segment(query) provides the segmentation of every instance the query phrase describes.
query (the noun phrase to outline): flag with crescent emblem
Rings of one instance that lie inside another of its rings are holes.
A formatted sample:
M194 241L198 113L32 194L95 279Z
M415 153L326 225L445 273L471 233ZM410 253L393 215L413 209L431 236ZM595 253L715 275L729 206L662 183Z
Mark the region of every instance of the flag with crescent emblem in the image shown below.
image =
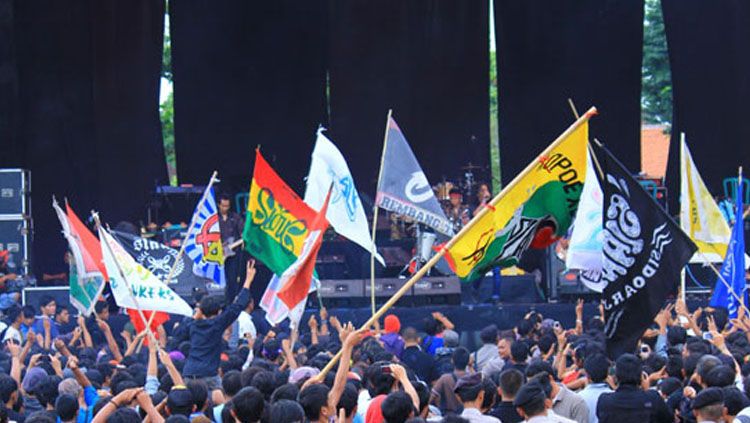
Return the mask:
M445 216L423 171L402 132L394 119L389 117L386 139L384 144L383 163L376 196L376 205L384 209L413 219L449 236L453 234L452 226Z

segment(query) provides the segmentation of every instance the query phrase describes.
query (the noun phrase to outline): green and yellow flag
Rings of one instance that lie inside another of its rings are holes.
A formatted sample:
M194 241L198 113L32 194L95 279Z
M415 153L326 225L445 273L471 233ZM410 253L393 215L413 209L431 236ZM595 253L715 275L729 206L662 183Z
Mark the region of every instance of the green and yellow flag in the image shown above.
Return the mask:
M588 137L588 119L596 112L594 109L579 119L518 176L487 206L490 210L474 222L447 251L447 258L458 276L466 281L475 280L496 266L507 267L517 264L524 251L529 248L544 248L566 234L575 216L586 172L586 156Z
M304 241L308 234L309 226L317 213L303 202L301 198L284 182L265 160L257 149L254 172L249 195L245 227L243 233L246 251L269 267L275 274L280 275L293 263L301 252Z

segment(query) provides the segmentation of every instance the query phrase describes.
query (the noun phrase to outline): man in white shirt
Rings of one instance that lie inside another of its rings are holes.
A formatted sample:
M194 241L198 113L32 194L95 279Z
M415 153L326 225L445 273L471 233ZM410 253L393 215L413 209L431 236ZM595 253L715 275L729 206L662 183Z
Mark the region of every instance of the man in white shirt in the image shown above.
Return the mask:
M536 382L529 382L521 387L514 400L513 403L516 408L518 413L529 423L556 423L555 419L549 416L551 405L551 401L548 399L544 390L540 383Z
M500 423L500 420L492 416L482 414L481 409L485 394L482 382L482 373L475 373L468 375L462 376L455 385L454 392L457 396L463 405L463 411L460 416L472 423Z
M8 316L8 320L10 324L5 331L2 341L3 345L9 339L15 340L19 344L23 344L23 338L20 329L23 319L22 309L19 307L14 305L7 310L6 315Z
M609 372L610 362L603 354L595 354L585 359L584 368L586 372L588 382L586 387L578 393L583 398L587 405L589 410L589 423L599 423L596 414L597 403L600 395L604 393L609 393L613 392L606 381Z
M245 309L239 315L237 320L238 322L238 334L240 339L245 339L248 333L252 338L256 338L257 334L256 328L252 320L251 314L254 309L254 299L251 297L250 301Z

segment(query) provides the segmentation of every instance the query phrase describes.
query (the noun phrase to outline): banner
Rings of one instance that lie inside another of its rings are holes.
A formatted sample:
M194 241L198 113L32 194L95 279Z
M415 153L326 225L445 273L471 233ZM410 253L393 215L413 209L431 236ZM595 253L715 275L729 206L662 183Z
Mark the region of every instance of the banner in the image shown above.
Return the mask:
M369 252L377 250L372 245L367 219L357 190L347 164L342 154L337 148L323 133L324 129L320 128L317 133L317 139L312 155L312 160L307 180L307 184L304 201L315 210L321 210L329 188L333 183L333 193L326 217L336 232L359 245ZM375 257L381 264L385 265L383 258L376 252Z
M389 117L388 126L384 147L382 172L378 184L376 199L376 205L386 210L409 217L436 230L449 236L453 235L452 227L439 204L429 183L401 130L393 119Z
M117 242L134 258L136 262L144 267L165 284L171 268L175 268L172 274L171 283L183 286L199 286L205 288L205 284L208 280L195 275L191 270L193 264L189 258L182 257L177 261L179 251L152 239L142 238L128 233L111 230L110 233Z
M575 219L573 225L566 257L566 268L580 270L579 277L583 284L590 289L597 292L602 292L603 288L599 284L603 258L602 252L603 244L602 213L603 203L603 194L592 162L590 153L587 153L586 162L586 175Z
M557 141L545 156L539 158L530 171L521 177L499 198L495 198L489 206L491 212L483 215L448 251L447 257L457 275L465 281L471 281L479 278L496 266L507 267L517 264L522 254L530 247L545 248L566 234L576 213L586 173L586 151L588 139L588 114L574 124L574 129L564 138Z
M651 324L669 296L675 295L679 286L681 270L696 250L696 246L672 219L617 160L603 147L592 145L597 160L604 174L598 175L604 196L603 213L604 242L603 247L604 258L600 284L604 287L602 301L604 308L606 345L608 354L612 359L624 353L635 353L637 342Z
M274 274L280 275L294 262L301 252L303 243L309 233L308 226L318 214L304 202L278 175L263 158L260 151L256 150L255 166L252 179L243 234L246 250L257 259L264 263Z
M103 260L109 275L110 287L118 306L131 309L152 310L187 316L192 316L193 311L191 307L169 287L162 282L142 265L136 262L114 238L104 229L100 227L99 231Z
M185 242L185 252L193 261L193 272L198 276L213 280L217 284L224 286L226 281L224 263L224 255L220 230L218 210L214 196L213 187L206 191L196 207L192 220L193 225Z
M743 195L742 184L738 182L735 194L735 223L732 231L727 253L720 272L721 277L717 279L710 303L711 307L726 307L730 318L736 318L741 305L735 296L730 294L726 282L730 285L735 295L743 300L744 305L748 306L745 275L745 251L743 209Z
M696 244L700 253L694 256L690 262L703 263L705 258L712 262L722 261L727 252L727 246L732 232L729 227L714 199L706 187L696 167L684 138L681 142L680 157L680 226Z
M80 220L67 203L66 206L67 214L60 208L57 202L53 198L53 207L61 224L63 233L68 242L69 249L74 260L69 264L70 301L82 315L88 316L93 312L95 304L104 289L104 282L106 278L106 271L101 261L101 249L98 240Z

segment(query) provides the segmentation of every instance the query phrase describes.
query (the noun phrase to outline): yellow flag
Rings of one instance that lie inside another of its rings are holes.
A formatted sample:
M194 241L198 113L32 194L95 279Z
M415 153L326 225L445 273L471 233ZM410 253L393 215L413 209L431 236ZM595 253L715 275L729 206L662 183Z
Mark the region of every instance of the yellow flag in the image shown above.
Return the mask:
M565 235L575 215L585 178L588 135L588 120L593 112L581 118L553 143L488 206L490 210L471 226L448 250L448 259L457 275L465 280L474 280L495 266L508 267L516 264L525 250L530 247L542 247Z
M703 255L710 260L720 262L724 259L731 234L730 228L714 199L706 187L697 169L684 139L681 139L681 162L680 223L682 228L698 246L698 252L690 262L703 262ZM702 257L699 253L703 253Z

